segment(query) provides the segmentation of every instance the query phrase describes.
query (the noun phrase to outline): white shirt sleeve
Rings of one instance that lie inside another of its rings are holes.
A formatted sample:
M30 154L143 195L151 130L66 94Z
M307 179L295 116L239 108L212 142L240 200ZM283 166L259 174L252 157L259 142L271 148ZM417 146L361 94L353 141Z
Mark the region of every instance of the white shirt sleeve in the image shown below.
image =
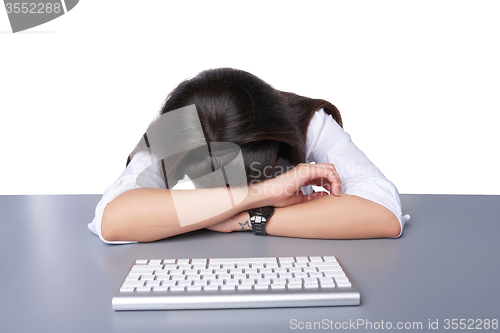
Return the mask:
M313 115L308 128L306 142L306 157L308 162L313 161L317 163L330 163L334 165L341 179L344 193L358 196L375 202L389 209L398 217L401 227L401 231L398 237L401 235L405 222L409 220L409 215L402 215L401 203L397 189L367 157L364 153L355 146L350 137L331 116L325 113L322 108Z
M104 242L110 244L118 244L137 243L134 241L108 241L103 238L101 231L102 216L104 209L108 203L121 194L132 189L143 187L160 188L166 188L163 180L160 175L158 168L159 165L156 160L152 160L151 155L146 152L138 152L133 158L118 179L109 187L105 191L95 210L95 216L92 222L88 224L88 229L97 235ZM140 174L140 182L138 179Z

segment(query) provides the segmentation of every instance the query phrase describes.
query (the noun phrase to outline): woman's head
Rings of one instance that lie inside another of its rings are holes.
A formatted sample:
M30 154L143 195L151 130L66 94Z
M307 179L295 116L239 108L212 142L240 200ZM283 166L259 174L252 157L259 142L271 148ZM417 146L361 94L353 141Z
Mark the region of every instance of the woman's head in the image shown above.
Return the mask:
M196 183L194 179L202 176L229 163L235 158L236 154L204 154L200 152L207 143L233 143L240 146L248 183L273 177L282 172L285 166L293 166L305 161L305 138L307 125L314 112L322 107L321 103L331 105L326 101L309 99L290 93L285 93L277 90L259 78L247 72L230 68L220 68L203 71L193 78L185 80L170 93L161 109L160 116L190 105L195 105L206 142L199 144L193 143L191 149L168 159L165 164L166 174L170 184L177 182L185 174ZM341 124L339 113L337 121Z

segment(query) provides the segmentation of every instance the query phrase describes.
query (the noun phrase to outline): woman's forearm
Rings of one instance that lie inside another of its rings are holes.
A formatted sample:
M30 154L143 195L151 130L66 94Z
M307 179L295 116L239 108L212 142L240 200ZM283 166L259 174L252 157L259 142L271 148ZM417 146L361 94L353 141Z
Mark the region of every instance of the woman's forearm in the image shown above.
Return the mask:
M104 210L101 228L103 238L109 241L139 241L144 242L157 240L183 233L207 227L225 220L244 210L259 206L258 198L250 195L246 196L246 192L236 193L234 187L231 193L225 188L193 190L176 190L140 188L125 192L111 201ZM233 202L238 198L246 198L240 202Z
M322 206L300 204L301 210L296 204L306 199L299 189L306 184L326 185L330 189L339 189L341 185L340 179L332 164L307 164L301 163L293 169L274 178L253 184L247 187L213 188L190 190L177 190L142 188L134 189L123 193L108 203L103 213L101 231L103 238L108 241L152 241L199 229L218 225L214 230L246 230L248 213L240 213L252 208L266 206L287 207L287 209L277 209L275 224L271 218L270 228L279 235L297 237L309 237L322 238L320 225L324 228L329 213L340 216L337 209L321 210L322 219L318 220L317 233L306 232L302 234L301 228L291 231L286 228L288 218L307 217L307 211ZM235 223L239 224L237 229L232 229ZM297 215L291 216L297 210ZM328 196L334 198L335 194Z
M266 225L266 232L271 235L304 238L341 239L396 237L400 234L400 223L396 216L388 209L376 203L357 196L344 194L339 197L328 195L318 199L282 208L276 208L274 214Z

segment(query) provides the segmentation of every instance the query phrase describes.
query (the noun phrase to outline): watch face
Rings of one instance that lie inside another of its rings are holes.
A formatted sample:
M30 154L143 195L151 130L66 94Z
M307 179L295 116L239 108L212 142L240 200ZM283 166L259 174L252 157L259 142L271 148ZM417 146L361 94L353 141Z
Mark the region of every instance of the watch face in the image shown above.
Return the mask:
M267 207L262 207L249 210L254 214L264 216L270 215L274 210L274 207L272 206L265 206Z

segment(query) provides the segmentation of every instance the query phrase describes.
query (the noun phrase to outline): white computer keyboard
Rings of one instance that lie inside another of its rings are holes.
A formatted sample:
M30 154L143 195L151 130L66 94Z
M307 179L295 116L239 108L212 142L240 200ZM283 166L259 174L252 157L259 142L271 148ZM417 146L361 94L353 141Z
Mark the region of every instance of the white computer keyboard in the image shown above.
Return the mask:
M113 310L192 309L225 308L286 307L354 305L360 304L360 294L336 257L330 256L296 257L230 258L136 260L123 283L112 299Z

